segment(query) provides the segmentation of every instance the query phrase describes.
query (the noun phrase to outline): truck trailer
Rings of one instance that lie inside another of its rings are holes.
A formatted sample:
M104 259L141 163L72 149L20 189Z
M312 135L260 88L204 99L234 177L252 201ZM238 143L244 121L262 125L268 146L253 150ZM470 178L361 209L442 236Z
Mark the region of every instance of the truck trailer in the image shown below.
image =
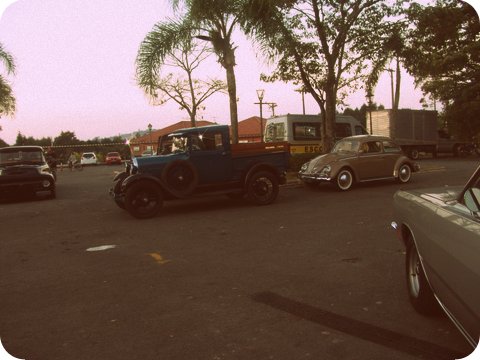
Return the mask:
M438 153L450 153L456 156L461 155L463 149L466 144L453 138L438 130L438 119L436 111L426 110L401 109L396 111L396 119L392 115L392 110L386 110L372 111L371 114L367 113L367 129L369 133L375 135L388 136L397 143L410 158L414 159L418 159L420 152L431 153L435 158Z

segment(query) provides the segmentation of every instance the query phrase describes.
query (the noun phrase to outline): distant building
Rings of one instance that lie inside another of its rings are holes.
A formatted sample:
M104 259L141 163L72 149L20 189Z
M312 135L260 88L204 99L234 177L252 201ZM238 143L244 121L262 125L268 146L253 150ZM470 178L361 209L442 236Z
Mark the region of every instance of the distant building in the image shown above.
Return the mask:
M260 117L256 116L251 117L239 122L238 125L239 142L260 142L262 139L262 135L265 128L266 119L264 117L262 120L262 125L260 125Z

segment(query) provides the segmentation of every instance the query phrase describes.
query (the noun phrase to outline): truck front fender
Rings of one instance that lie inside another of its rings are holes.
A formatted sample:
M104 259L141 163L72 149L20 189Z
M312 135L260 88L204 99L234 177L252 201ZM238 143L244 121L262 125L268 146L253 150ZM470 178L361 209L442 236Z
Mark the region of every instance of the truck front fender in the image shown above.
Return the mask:
M136 173L138 174L134 174L127 177L123 180L121 188L122 192L125 192L127 188L131 186L132 184L137 182L146 180L147 181L151 181L155 183L161 188L163 188L163 187L159 179L152 175L143 173Z

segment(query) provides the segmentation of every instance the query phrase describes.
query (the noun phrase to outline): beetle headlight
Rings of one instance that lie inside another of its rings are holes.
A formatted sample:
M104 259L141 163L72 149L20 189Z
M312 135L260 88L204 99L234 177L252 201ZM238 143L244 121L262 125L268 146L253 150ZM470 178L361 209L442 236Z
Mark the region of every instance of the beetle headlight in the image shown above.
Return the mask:
M307 169L309 164L308 162L304 164L303 164L300 169L301 172L305 172Z
M330 176L331 168L331 166L329 165L325 166L324 166L320 172L320 175L323 176Z

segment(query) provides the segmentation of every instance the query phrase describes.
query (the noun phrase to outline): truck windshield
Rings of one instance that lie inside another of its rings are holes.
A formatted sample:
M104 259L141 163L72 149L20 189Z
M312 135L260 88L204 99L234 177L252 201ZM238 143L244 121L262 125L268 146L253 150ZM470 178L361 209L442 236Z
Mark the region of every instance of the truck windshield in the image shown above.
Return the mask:
M160 144L160 154L163 155L186 152L188 147L187 144L187 136L173 135L169 135L162 137Z
M43 155L42 151L36 150L37 149L29 150L20 150L16 149L8 151L10 150L0 152L0 165L6 165L29 164L40 164L45 163L45 159Z

